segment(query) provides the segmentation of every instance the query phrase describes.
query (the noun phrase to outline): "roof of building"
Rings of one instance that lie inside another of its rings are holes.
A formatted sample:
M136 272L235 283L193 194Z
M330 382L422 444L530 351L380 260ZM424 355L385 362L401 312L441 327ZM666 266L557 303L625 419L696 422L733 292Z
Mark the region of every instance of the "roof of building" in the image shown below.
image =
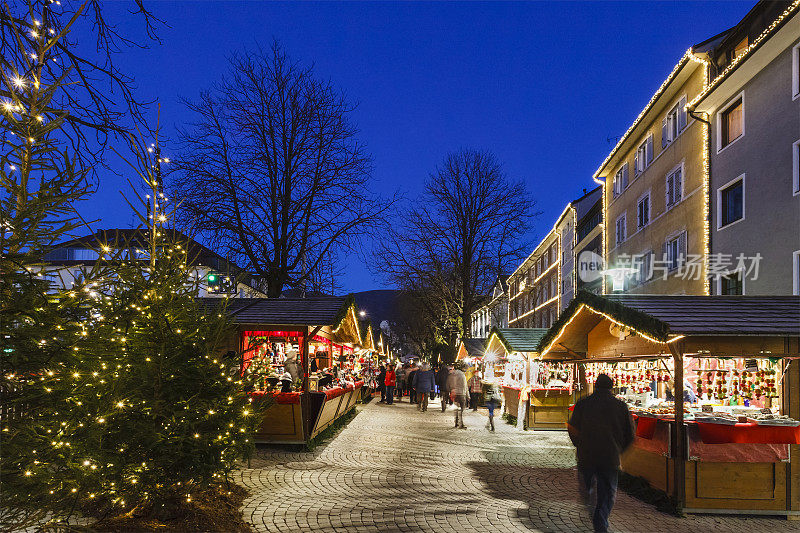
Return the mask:
M469 357L483 357L487 346L487 338L461 338L461 343L464 347Z
M524 353L537 352L542 339L549 330L545 328L500 328L494 327L489 337L496 335L498 339L505 347L508 352L519 352Z
M210 309L215 309L227 304L226 310L235 324L293 325L304 326L335 326L339 324L352 304L352 299L348 297L329 297L293 298L237 298L231 299L209 298L199 298L200 303Z
M57 251L72 248L84 248L100 251L105 245L119 249L147 249L149 245L149 230L142 228L112 228L98 231L92 234L69 240L52 246L45 257L48 263L61 264L85 264L87 260L65 259L59 259ZM245 270L239 266L179 231L175 229L163 229L166 238L170 241L185 243L187 250L187 259L189 264L194 266L201 265L232 274L247 274Z

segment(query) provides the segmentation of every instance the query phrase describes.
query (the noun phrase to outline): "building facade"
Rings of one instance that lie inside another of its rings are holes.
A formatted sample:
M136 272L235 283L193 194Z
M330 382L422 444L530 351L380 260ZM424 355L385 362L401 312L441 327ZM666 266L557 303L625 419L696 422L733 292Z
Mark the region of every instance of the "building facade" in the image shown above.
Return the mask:
M43 275L47 277L54 288L69 288L85 278L86 273L99 260L101 253L113 261L114 257L147 259L146 231L133 229L107 229L59 244L45 254L46 263L43 269ZM164 230L174 232L172 240L184 243L187 249L187 260L197 281L198 297L267 297L257 287L254 278L241 268L192 239L174 230Z
M577 211L576 236L576 243L574 247L576 290L585 290L597 294L602 294L603 287L602 276L598 269L599 265L595 259L603 257L603 194L602 187L598 187L590 193L590 198L582 205L587 208L585 212Z
M560 310L560 271L561 255L559 242L560 236L554 227L533 251L508 278L509 298L508 327L513 328L547 328L555 322Z
M782 295L800 294L800 5L787 2L760 2L714 46L709 59L716 76L710 85L689 106L690 111L709 122L708 158L710 165L709 209L710 231L709 281L712 294Z
M570 203L556 223L556 231L559 236L561 258L560 263L560 285L559 312L567 307L574 297L579 288L587 288L579 285L580 277L580 253L588 248L593 237L599 245L601 242L599 225L602 214L602 187L597 187L587 192L584 188L584 194ZM596 252L598 256L602 253L598 245ZM599 285L599 278L594 284Z
M685 275L690 266L685 263L687 257L704 257L707 241L704 229L706 206L703 159L704 134L703 123L689 116L684 107L703 90L708 74L699 50L690 50L683 57L594 175L604 183L604 257L608 269L629 269L621 285L612 287L608 278L604 279L606 292L616 289L636 293L665 294L705 294L704 273L694 265L691 275Z
M470 333L472 338L486 338L493 327L504 328L508 326L508 294L507 275L502 275L497 278L492 289L492 293L484 304L472 313Z

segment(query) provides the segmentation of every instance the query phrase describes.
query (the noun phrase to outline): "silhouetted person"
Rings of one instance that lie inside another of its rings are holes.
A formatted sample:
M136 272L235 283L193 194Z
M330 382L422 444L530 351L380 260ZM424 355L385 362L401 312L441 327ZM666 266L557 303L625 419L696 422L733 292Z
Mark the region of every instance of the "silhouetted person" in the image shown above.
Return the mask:
M380 372L377 378L378 387L380 391L381 397L380 403L384 403L386 400L386 389L385 380L387 371L385 366L381 364L380 368Z
M621 453L630 446L634 439L633 422L627 405L613 396L612 391L613 381L608 375L600 374L596 379L594 393L576 403L568 425L569 436L575 446L579 476L579 485L584 501L588 503L593 483L596 479L596 504L592 517L594 532L608 532L608 519L615 501Z

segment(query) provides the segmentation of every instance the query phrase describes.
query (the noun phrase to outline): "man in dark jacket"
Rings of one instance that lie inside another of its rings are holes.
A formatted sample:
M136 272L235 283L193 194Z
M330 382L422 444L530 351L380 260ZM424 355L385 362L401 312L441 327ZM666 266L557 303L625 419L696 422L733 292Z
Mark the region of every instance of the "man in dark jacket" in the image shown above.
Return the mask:
M608 376L601 373L596 380L594 393L576 403L568 425L569 435L575 447L579 474L579 485L586 502L594 480L596 480L596 505L592 517L594 529L597 532L608 532L608 518L613 507L615 500L620 462L620 454L630 446L634 439L633 422L627 405L612 395L613 380Z
M386 403L386 388L385 384L386 374L386 369L384 365L380 365L380 372L377 378L377 383L381 394L381 398L380 403Z
M421 369L415 372L412 385L417 394L418 404L418 410L425 412L427 409L430 391L433 390L435 383L435 375L428 363L423 363Z

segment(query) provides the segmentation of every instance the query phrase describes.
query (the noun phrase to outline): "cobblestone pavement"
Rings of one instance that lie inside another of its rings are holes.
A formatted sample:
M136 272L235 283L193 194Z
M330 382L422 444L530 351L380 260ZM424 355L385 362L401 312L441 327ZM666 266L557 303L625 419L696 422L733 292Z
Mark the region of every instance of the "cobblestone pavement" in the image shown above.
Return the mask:
M454 533L526 531L568 532L591 531L591 523L578 498L573 449L565 432L520 432L500 420L495 433L487 431L485 410L465 415L466 430L454 428L452 412L441 413L439 401L431 402L428 412L420 413L406 401L389 406L374 402L357 408L360 412L336 437L313 452L295 453L260 447L249 468L238 471L238 481L250 489L252 496L245 501L244 516L260 532L425 531ZM800 523L783 519L706 516L673 517L620 492L610 521L614 532L690 532L745 531L749 532L800 531Z

